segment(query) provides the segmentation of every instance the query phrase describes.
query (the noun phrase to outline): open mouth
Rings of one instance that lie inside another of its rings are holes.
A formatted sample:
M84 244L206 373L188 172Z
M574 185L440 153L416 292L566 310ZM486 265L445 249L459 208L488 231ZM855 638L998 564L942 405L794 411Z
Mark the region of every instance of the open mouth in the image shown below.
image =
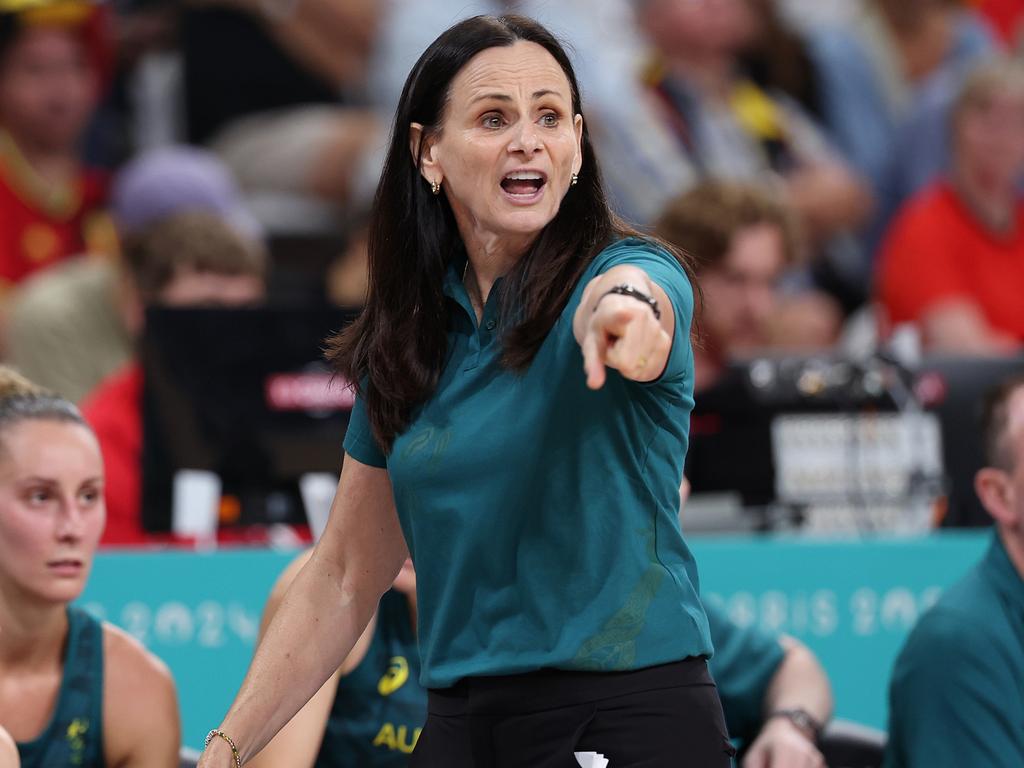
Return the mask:
M535 171L515 171L506 175L501 182L502 188L512 199L531 200L538 196L545 185L547 180L545 174Z

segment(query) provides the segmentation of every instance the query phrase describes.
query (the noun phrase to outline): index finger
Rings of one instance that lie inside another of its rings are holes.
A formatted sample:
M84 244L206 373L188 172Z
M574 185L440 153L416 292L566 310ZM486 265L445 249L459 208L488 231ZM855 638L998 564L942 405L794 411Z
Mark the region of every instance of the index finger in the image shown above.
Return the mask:
M591 327L587 331L582 344L582 349L584 360L584 370L586 374L588 387L595 390L601 388L605 382L606 375L605 368L605 356L607 345L603 334Z

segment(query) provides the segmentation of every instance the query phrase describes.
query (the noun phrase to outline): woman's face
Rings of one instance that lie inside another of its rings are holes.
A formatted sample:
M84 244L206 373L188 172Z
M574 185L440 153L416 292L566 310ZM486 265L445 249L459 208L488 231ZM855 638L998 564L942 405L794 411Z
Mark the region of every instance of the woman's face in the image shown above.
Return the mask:
M103 466L98 444L92 432L82 425L51 420L26 420L9 427L0 439L0 591L43 602L66 603L78 597L84 587L105 522L105 508L103 498Z
M570 85L557 61L539 44L519 40L511 46L490 48L474 56L453 80L439 135L426 137L421 170L428 183L440 180L463 237L485 239L489 237L534 235L553 220L581 162L582 116L573 113ZM415 124L412 130L414 154L422 132Z
M1024 170L1024 91L998 90L986 98L966 108L957 122L955 133L955 153L960 171L970 176L974 183L987 190L1012 193Z

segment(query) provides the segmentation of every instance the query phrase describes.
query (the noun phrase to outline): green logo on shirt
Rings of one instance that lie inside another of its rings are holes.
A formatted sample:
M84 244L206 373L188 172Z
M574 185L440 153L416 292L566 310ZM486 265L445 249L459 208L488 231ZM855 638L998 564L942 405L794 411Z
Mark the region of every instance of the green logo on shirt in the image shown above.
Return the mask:
M69 759L71 765L82 765L84 761L84 753L86 745L85 736L89 728L89 721L85 719L76 718L69 725L66 732L66 740L71 753Z

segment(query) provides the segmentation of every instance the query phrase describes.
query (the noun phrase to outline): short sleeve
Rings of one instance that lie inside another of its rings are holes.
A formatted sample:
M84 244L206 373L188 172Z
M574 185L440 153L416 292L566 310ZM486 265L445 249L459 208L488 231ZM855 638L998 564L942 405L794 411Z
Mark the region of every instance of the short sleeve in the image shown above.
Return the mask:
M577 303L587 282L616 266L629 265L643 269L652 281L665 291L672 305L675 318L675 330L670 354L664 373L654 383L680 380L688 374L692 365L692 352L690 336L694 305L693 292L687 273L675 256L653 243L637 238L629 238L609 247L598 256L585 275L576 298Z
M741 628L730 620L722 608L713 603L705 603L705 609L708 617L715 653L710 663L711 672L718 688L730 736L748 741L756 737L763 723L763 704L772 680L784 658L785 652L777 637L755 627Z
M960 768L964 766L984 766L988 768L1007 768L1024 766L1024 730L1020 727L1024 717L1018 682L1009 673L1014 667L1002 654L1000 643L983 632L972 622L949 611L934 610L921 620L896 663L890 687L890 735L885 766L904 768Z
M387 465L386 457L377 444L373 436L362 397L357 394L350 416L343 444L345 452L360 462L367 465L384 469Z
M940 301L965 295L965 283L957 264L957 254L952 252L935 189L926 198L914 201L898 216L884 240L880 255L879 296L893 324L919 321L925 312Z

